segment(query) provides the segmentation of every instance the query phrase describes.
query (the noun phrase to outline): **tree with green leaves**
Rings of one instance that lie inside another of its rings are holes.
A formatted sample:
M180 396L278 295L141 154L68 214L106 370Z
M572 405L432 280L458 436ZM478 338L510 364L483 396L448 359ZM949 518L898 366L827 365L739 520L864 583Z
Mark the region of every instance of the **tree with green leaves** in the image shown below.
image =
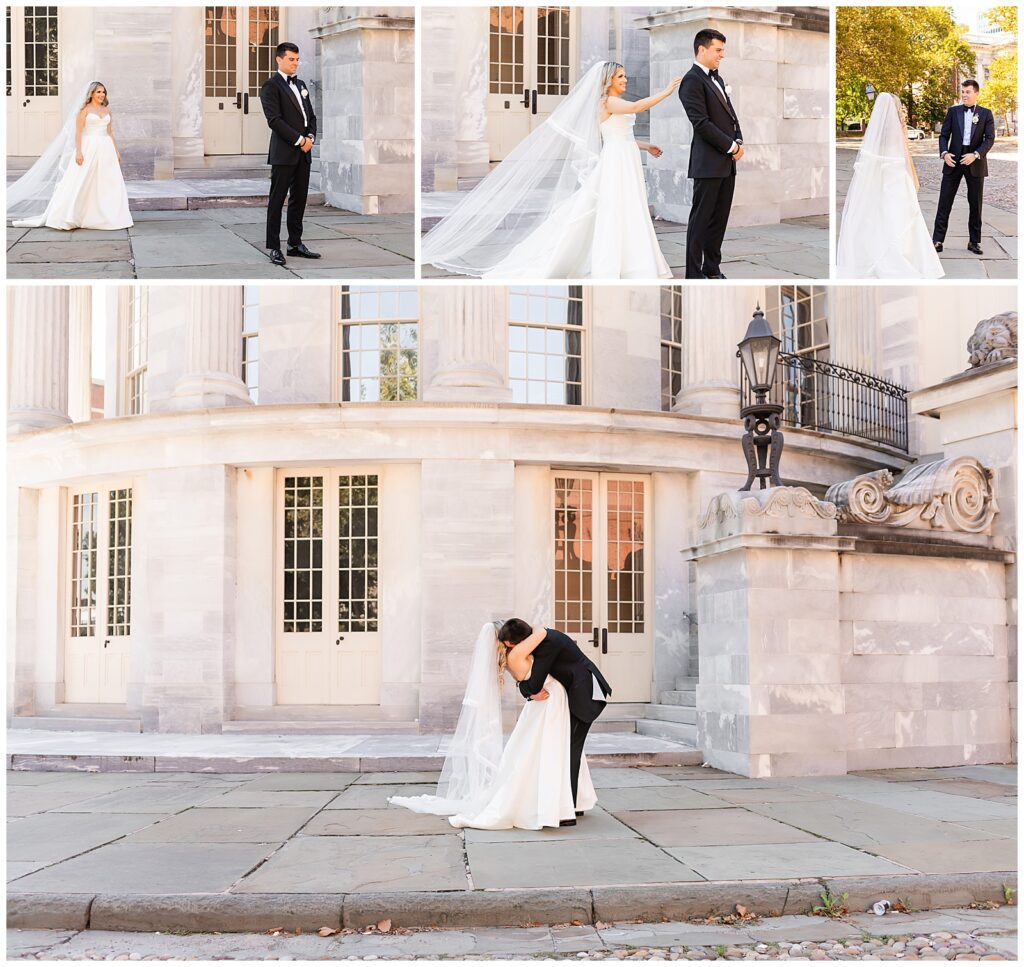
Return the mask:
M899 96L906 108L910 125L932 126L943 118L947 108L960 97L956 85L956 73L969 75L973 69L975 56L964 38L964 28L956 23L949 7L838 7L836 14L837 47L836 54L837 122L850 117L867 118L872 105L864 90L869 82L877 92L889 92Z

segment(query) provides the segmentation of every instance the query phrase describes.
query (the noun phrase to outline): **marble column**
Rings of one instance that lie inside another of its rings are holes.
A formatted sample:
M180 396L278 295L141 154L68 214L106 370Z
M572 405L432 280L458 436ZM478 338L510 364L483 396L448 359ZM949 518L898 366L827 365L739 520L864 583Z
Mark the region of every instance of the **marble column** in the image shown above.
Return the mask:
M739 418L739 361L736 355L738 343L743 337L758 300L764 303L761 289L729 286L725 287L685 287L683 293L682 336L682 386L674 406L675 412L731 418Z
M424 392L424 399L431 401L511 402L511 391L504 377L505 326L500 309L504 289L500 287L474 286L449 286L431 292L436 331L439 335L438 365Z
M65 286L15 286L10 289L8 299L9 334L8 351L8 435L60 425L71 422L68 411L69 329L69 288Z
M88 286L75 286L70 288L69 299L69 415L74 422L89 421L92 417L92 378L91 355L92 325L92 289Z
M250 405L252 401L241 378L242 348L241 340L243 291L241 286L201 286L192 287L188 296L189 311L186 334L187 369L175 385L170 409L186 409Z
M203 125L204 87L204 8L200 6L172 7L171 84L171 126L173 161L175 167L203 167L205 146Z
M872 286L834 286L829 293L829 337L831 358L836 364L868 373L879 373L881 369L880 363L877 289Z

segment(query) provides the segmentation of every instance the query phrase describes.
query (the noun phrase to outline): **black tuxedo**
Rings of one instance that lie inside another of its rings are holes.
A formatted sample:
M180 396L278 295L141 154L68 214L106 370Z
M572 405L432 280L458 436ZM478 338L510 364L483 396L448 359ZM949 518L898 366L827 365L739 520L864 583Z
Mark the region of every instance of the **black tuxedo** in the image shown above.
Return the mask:
M976 105L973 110L977 119L973 126L968 146L963 144L966 107L962 104L949 108L942 125L939 140L940 157L948 150L957 164L951 168L943 162L942 176L933 233L933 242L943 242L947 231L949 216L962 179L966 179L969 208L968 226L970 242L981 242L983 192L984 180L988 173L986 156L995 139L994 116L989 109ZM968 166L959 164L961 157L969 153L976 153L980 156Z
M570 776L573 799L576 802L581 757L587 735L593 722L605 708L606 702L593 699L593 682L595 678L606 698L613 690L595 664L587 658L574 641L563 633L552 629L546 629L547 635L533 652L533 665L530 677L518 684L523 697L529 698L541 690L549 674L566 689L570 714Z
M732 143L742 144L742 134L735 109L724 87L695 63L684 77L679 88L679 98L694 130L687 174L693 181L693 199L687 227L686 278L701 278L720 273L721 247L727 225L735 184L736 162L729 153Z
M260 99L271 133L267 162L272 166L270 195L268 205L266 248L280 249L280 231L282 210L286 195L288 199L287 227L289 247L298 246L302 240L302 224L308 189L313 152L304 152L296 144L303 136L316 137L317 121L311 97L304 82L295 77L294 85L302 99L305 117L289 84L277 71L261 85Z

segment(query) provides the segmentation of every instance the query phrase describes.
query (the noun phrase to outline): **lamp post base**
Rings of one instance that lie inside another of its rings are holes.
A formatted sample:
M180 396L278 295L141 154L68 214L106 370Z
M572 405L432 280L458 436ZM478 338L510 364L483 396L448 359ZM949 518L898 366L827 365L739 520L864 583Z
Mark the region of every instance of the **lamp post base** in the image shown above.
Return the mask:
M760 481L760 489L783 486L778 474L778 469L784 444L784 436L779 430L783 407L778 404L766 404L745 407L741 413L746 431L741 442L748 469L748 477L740 492L750 491L755 480Z

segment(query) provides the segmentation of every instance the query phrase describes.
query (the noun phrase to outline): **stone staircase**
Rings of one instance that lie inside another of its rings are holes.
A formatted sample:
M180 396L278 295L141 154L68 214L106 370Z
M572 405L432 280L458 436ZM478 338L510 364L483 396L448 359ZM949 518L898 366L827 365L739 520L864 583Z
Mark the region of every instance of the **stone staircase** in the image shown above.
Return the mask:
M649 704L644 707L644 717L636 721L636 731L640 734L664 739L697 748L696 705L697 676L685 676L674 679L674 688L660 693L658 702Z
M142 721L128 712L123 712L115 706L91 705L76 705L43 710L33 715L12 715L9 724L9 728L22 730L112 732L142 733Z

